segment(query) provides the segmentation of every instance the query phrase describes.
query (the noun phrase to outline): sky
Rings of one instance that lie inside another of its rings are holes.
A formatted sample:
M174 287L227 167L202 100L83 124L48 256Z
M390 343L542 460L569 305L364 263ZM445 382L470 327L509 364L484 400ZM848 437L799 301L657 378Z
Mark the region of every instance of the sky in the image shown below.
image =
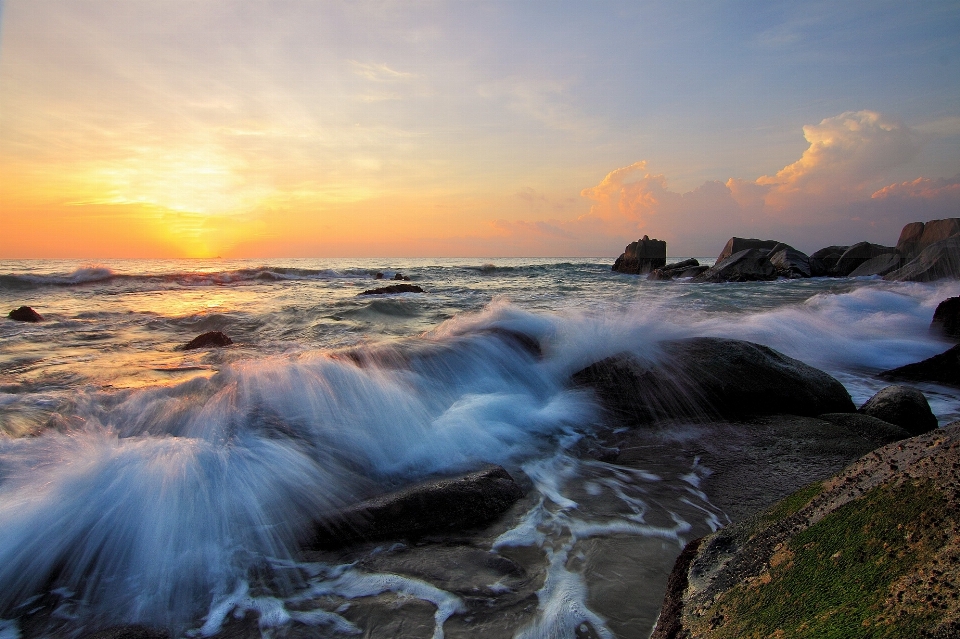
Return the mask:
M0 2L0 258L551 256L615 256L643 234L667 241L670 256L715 256L731 235L782 240L804 251L865 240L893 246L905 223L960 216L960 5L956 0L808 2L478 0L390 2L181 0L7 0Z

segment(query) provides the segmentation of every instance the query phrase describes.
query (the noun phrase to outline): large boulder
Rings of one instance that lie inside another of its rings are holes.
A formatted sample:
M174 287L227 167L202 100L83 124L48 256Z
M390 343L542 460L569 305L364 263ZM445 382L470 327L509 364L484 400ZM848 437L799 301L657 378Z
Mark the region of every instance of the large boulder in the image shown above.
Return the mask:
M703 273L693 278L694 282L737 282L773 280L777 278L776 269L766 255L765 251L754 248L750 248L738 252L719 262Z
M736 253L749 249L757 249L766 253L781 243L775 240L763 240L752 238L747 238L731 237L725 245L716 261L718 263L728 258Z
M878 373L881 379L929 382L960 387L960 345L952 347L943 353L921 361Z
M15 321L36 323L45 320L42 316L32 308L28 306L22 306L9 312L8 318Z
M931 244L925 248L917 257L899 269L891 272L883 278L887 280L924 282L945 278L960 278L960 236L954 236Z
M856 408L842 384L828 374L762 345L734 339L703 337L665 341L659 344L660 357L649 362L627 354L611 357L596 363L574 374L573 381L578 384L591 386L615 419L631 425L649 424L666 419L679 418L708 421L717 417L736 418L753 415L789 414L809 416L839 412L855 412Z
M874 276L876 275L883 276L901 267L903 263L900 255L896 253L885 253L865 261L847 275L851 277Z
M897 425L863 413L829 413L817 416L820 419L830 422L862 437L872 442L877 446L881 446L910 437L914 434Z
M960 425L952 426L889 445L868 454L832 478L808 485L761 513L689 543L675 565L653 639L757 637L957 637L960 630L960 600L955 596L960 585L960 493L957 488L960 459Z
M932 332L956 340L960 340L960 297L951 297L941 302L936 309L930 327Z
M945 218L947 219L933 220L929 221L924 224L918 247L920 252L932 245L945 239L960 235L960 218Z
M666 242L650 238L645 234L643 238L626 246L624 252L616 260L612 268L613 271L630 274L645 274L666 265Z
M808 278L812 276L810 260L809 256L794 248L788 245L781 243L772 248L767 255L768 259L774 267L775 271L778 276L791 279L804 278Z
M897 251L904 259L909 260L917 256L921 250L921 240L925 225L923 222L913 222L904 226L902 230L896 246Z
M938 420L931 410L926 398L921 391L907 386L897 385L891 385L881 390L864 403L858 412L898 426L909 432L910 436L922 434L938 428Z
M813 277L831 276L835 275L836 264L849 247L836 245L822 248L810 255L811 272Z
M501 466L493 466L466 475L424 482L398 491L362 502L320 522L307 546L315 548L333 548L356 542L417 537L434 532L459 531L487 523L502 514L523 495L523 490Z
M878 245L867 242L860 242L849 247L841 256L837 261L834 267L834 271L837 276L848 276L858 267L873 258L887 254L897 254L896 248Z

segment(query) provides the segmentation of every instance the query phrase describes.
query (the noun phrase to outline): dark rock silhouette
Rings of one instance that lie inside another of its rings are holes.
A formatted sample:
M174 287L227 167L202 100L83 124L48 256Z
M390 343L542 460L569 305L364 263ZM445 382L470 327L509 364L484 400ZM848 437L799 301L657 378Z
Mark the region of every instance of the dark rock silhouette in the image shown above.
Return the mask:
M182 347L182 350L191 350L195 349L227 346L233 343L230 337L220 331L211 331L202 334L196 337Z
M960 340L960 297L951 297L941 302L935 311L930 328L934 332L949 338Z
M8 313L8 319L17 321L34 323L44 321L44 318L32 308L28 306L22 306Z
M871 259L882 255L891 254L897 255L897 251L894 247L890 247L863 242L860 242L849 247L840 257L837 261L833 269L835 275L843 277L850 275L853 271L866 262Z
M357 295L376 295L402 293L423 293L424 291L420 286L405 284L399 284L363 291Z
M692 277L708 270L708 267L701 266L696 258L689 258L679 262L654 269L649 274L647 280L671 280L675 277Z
M731 237L723 248L715 263L719 263L735 254L748 249L759 249L765 254L781 243L775 240L763 240L752 238Z
M401 273L397 272L394 277L393 279L396 281L408 281L411 279L407 276L405 276Z
M831 276L835 274L836 264L840 258L849 247L836 245L823 248L810 255L811 273L813 277Z
M788 245L781 243L777 243L767 254L768 259L774 267L776 273L779 277L783 277L791 279L808 278L812 275L810 260L809 256L798 250Z
M777 279L776 269L762 249L750 248L735 253L694 278L693 282L732 282L765 281Z
M883 379L931 382L960 387L960 345L951 348L940 354L919 362L881 372L878 376Z
M646 234L643 238L626 246L624 251L616 260L612 268L613 271L630 274L645 274L666 265L666 242L649 238Z
M922 434L938 427L938 421L931 410L926 398L921 391L910 387L899 385L893 385L882 389L861 406L858 412L896 425L909 432L910 436Z

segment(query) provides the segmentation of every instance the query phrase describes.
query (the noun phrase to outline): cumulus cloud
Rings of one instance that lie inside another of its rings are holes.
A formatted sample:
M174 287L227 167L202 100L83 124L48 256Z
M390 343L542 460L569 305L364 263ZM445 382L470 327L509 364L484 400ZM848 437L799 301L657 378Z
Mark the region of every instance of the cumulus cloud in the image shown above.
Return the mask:
M610 235L623 234L628 238L648 234L675 244L686 254L711 254L731 235L766 235L812 250L823 244L861 241L894 242L903 223L960 214L960 176L951 180L920 178L915 181L883 185L888 172L911 161L921 149L921 134L900 122L871 111L846 112L802 129L809 145L799 159L773 174L754 179L730 178L724 182L710 181L684 194L670 189L665 175L649 173L647 162L641 161L611 171L596 186L584 189L580 195L593 201L590 212L568 226L602 226Z

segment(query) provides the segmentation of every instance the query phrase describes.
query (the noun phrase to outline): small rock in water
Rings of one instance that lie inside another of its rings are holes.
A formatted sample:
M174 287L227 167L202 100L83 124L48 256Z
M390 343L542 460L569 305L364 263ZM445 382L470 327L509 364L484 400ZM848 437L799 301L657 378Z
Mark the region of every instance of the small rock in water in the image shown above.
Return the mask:
M363 291L357 295L375 295L401 293L406 293L410 292L417 293L421 293L426 292L417 285L399 284Z
M230 337L220 331L211 331L199 335L182 347L182 350L188 350L212 347L221 347L229 345L233 343Z
M908 431L911 436L922 434L938 428L938 421L932 412L926 399L921 391L907 386L897 385L891 385L881 390L872 397L857 412L874 417L898 426Z
M384 274L381 272L377 272L374 277L375 279L380 280L384 278Z
M396 281L408 281L411 279L407 276L402 275L404 274L397 272L399 273L396 273L393 279Z
M935 311L930 327L932 331L941 333L944 336L956 339L960 339L960 297L951 297L941 302Z
M40 322L44 320L42 316L29 306L22 306L8 313L8 318L12 320L26 322L34 322L32 323Z

